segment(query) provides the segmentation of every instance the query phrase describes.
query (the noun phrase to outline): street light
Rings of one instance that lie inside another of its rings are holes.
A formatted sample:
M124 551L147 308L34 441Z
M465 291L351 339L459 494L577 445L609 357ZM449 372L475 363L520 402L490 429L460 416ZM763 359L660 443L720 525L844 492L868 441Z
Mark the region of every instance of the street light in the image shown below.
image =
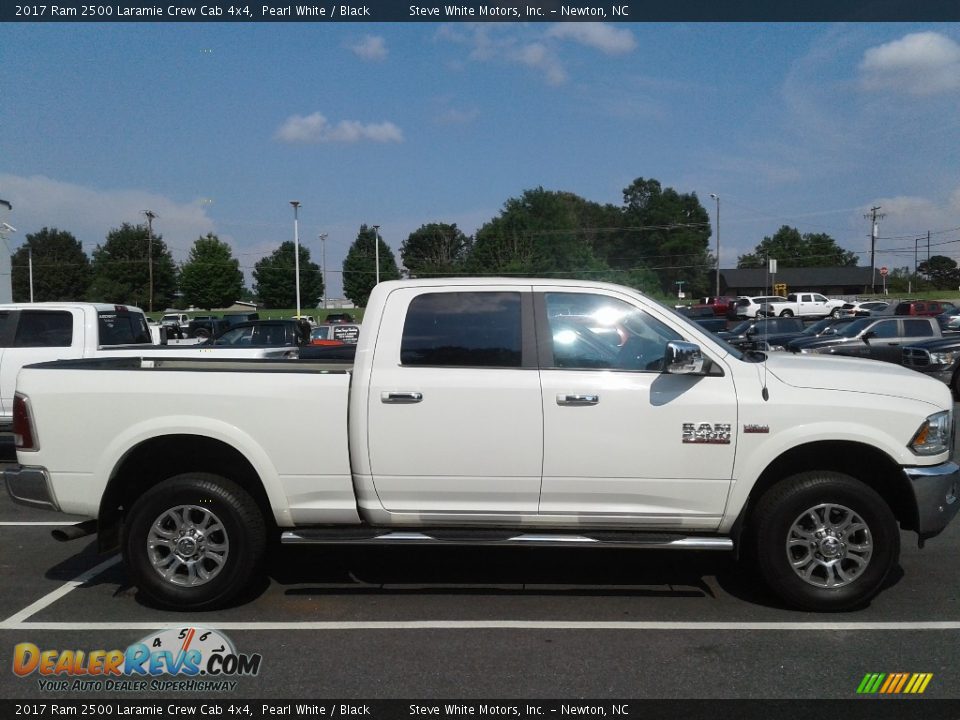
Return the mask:
M375 280L376 280L375 284L378 285L380 281L379 256L379 225L374 225L373 227L375 231L375 261L376 269Z
M322 276L324 292L323 293L323 305L324 309L327 309L328 290L326 276L325 245L325 241L328 237L328 233L320 233L319 238L321 243L322 253L321 257L322 263Z
M295 252L295 271L296 303L296 315L299 319L301 313L300 300L299 254L299 241L298 218L298 209L300 205L300 201L289 201L294 210Z
M720 196L714 193L710 193L710 197L716 200L716 284L715 297L719 297L720 293L720 207Z

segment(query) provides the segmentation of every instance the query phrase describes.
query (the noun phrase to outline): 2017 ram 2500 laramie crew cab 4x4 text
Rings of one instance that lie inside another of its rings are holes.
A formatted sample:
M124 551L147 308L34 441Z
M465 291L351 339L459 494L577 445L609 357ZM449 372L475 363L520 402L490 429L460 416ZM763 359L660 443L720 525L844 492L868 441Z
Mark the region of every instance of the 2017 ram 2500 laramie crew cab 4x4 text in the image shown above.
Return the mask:
M941 531L957 511L958 467L950 461L952 401L945 385L903 368L858 359L737 352L679 315L629 288L590 282L522 279L385 281L371 293L354 363L144 358L60 361L26 367L18 378L15 412L19 464L3 473L10 494L23 503L89 516L102 550L121 547L130 579L154 602L179 609L211 608L235 597L262 568L270 535L289 543L453 543L735 549L742 543L768 583L790 605L821 610L855 607L873 597L898 559L901 527L925 540Z

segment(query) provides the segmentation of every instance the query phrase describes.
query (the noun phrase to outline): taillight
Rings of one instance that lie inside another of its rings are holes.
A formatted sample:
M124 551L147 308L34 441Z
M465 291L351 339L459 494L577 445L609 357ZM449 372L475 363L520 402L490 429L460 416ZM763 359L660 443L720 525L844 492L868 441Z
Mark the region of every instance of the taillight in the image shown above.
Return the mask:
M14 399L13 408L13 428L15 447L19 450L38 450L32 420L30 416L29 407L26 396L16 392Z

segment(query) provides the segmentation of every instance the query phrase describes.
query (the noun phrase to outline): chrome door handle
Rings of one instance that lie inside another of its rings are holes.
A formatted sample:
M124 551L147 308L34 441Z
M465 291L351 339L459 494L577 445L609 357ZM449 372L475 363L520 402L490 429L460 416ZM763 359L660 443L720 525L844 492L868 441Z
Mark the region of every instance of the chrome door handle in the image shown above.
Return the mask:
M422 393L410 391L390 391L381 393L381 399L382 403L393 404L414 404L422 401Z
M558 394L556 397L556 401L558 405L572 406L591 406L599 403L599 395L578 395Z

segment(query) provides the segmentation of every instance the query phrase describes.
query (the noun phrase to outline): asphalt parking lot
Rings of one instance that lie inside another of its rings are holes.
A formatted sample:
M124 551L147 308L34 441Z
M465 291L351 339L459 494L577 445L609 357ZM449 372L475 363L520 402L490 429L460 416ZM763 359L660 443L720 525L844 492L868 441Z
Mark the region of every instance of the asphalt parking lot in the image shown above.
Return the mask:
M329 550L278 548L271 556L269 581L251 589L244 603L218 612L182 614L154 609L143 602L115 556L97 556L92 537L61 544L50 538L51 525L69 522L67 517L14 506L4 494L0 501L0 651L9 663L16 643L31 642L42 648L121 649L163 628L214 627L231 638L238 651L263 655L259 675L239 678L237 686L220 698L788 698L854 698L865 673L933 673L923 698L960 698L960 522L919 550L913 535L904 533L901 566L869 608L825 616L785 609L727 555L707 553L517 548L365 548ZM0 673L0 699L51 698L34 676ZM116 693L60 692L57 697L117 697Z

